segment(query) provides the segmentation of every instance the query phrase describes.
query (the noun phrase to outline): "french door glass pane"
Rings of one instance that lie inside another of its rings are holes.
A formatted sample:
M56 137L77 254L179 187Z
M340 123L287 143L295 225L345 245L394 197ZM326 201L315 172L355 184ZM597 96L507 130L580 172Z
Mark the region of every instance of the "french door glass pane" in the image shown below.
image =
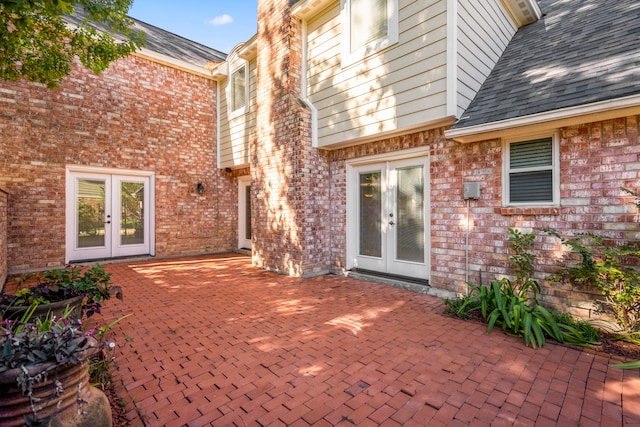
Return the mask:
M105 206L105 180L78 179L77 200L77 248L98 247L105 245L105 226L104 222Z
M245 239L250 241L251 237L251 231L252 233L251 226L251 187L246 185L245 190L245 227L246 233Z
M143 209L144 203L144 183L140 182L133 182L121 181L121 209L120 232L120 245L144 244L144 213Z
M381 215L382 211L381 184L381 171L375 171L377 172L361 173L359 178L359 221L360 225L359 234L359 254L368 256L381 257L382 251Z
M405 168L397 169L397 210L396 233L396 257L400 260L418 262L424 262L424 231L425 227L424 220L424 179L423 166L414 166Z

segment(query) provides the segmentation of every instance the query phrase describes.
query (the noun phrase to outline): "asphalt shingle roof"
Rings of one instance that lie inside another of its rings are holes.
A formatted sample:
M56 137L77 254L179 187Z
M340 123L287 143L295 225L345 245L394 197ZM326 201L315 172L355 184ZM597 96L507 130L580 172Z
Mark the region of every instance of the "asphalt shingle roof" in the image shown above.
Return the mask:
M539 4L544 16L538 21L522 28L516 33L487 79L463 115L452 127L457 129L597 102L604 101L640 94L640 1L634 0L541 0Z
M220 62L225 60L227 55L217 50L180 36L131 17L130 18L134 23L134 29L142 31L146 34L146 45L143 47L153 52L165 55L172 58L198 66L204 67L210 62ZM67 21L75 25L82 24L86 16L84 11L78 7L73 15L65 17ZM101 26L93 24L96 28L101 29Z

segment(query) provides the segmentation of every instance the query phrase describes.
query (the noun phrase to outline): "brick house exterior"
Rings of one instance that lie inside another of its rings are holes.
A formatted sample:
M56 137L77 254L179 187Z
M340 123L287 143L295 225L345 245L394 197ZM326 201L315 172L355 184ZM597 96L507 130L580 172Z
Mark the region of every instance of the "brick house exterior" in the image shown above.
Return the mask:
M0 184L8 190L8 269L12 273L65 265L65 167L72 165L116 171L147 171L155 177L155 255L160 257L215 252L230 248L235 237L233 226L236 192L231 175L210 166L215 163L215 81L133 56L114 64L99 77L77 66L59 89L52 90L26 82L0 82L0 123L3 149ZM199 181L206 190L201 195L194 192Z
M251 149L251 173L253 199L252 210L253 230L256 236L253 242L253 259L256 266L298 276L309 276L328 273L330 269L330 233L328 219L330 206L329 193L329 168L326 154L312 147L309 125L310 117L304 105L299 101L301 72L300 31L299 23L292 17L286 0L258 1L258 68L257 97L258 137ZM272 13L279 9L283 13Z
M425 159L425 256L420 279L429 283L421 290L449 295L465 292L466 282L485 283L512 273L509 266L508 228L527 230L548 226L569 234L591 231L615 240L639 240L640 230L637 209L619 187L639 188L640 174L638 129L640 105L633 92L611 96L630 101L617 106L562 114L563 108L550 109L556 116L534 122L540 111L523 111L511 127L487 129L505 119L495 116L496 106L487 108L482 99L493 99L492 87L478 83L473 98L459 89L457 98L447 95L437 116L428 111L404 127L380 119L379 131L369 132L366 122L355 137L353 128L331 134L331 128L360 118L354 113L340 123L341 105L322 106L343 94L314 98L315 94L341 86L340 79L314 79L314 69L323 67L313 52L340 18L338 1L259 0L258 5L258 34L245 49L255 49L256 84L254 109L256 132L249 142L249 158L229 167L217 167L221 80L231 72L222 64L208 77L135 56L115 63L99 78L77 66L61 88L53 91L25 82L0 82L0 125L5 156L0 160L0 185L8 190L7 264L9 273L62 265L66 261L65 180L70 165L130 173L141 171L153 177L154 219L152 255L163 257L237 250L240 218L238 180L250 181L251 253L255 266L293 276L312 276L325 273L348 274L359 266L354 209L359 184L353 178L370 176L368 168ZM552 135L558 151L558 199L554 203L526 205L505 203L505 152L510 140L532 134ZM515 69L524 58L511 48L537 28L533 23L543 15L524 17L507 13L512 1L478 2L500 16L496 23L516 34L494 42L505 53L492 70ZM546 302L584 316L591 315L588 295L580 290L548 286L543 289ZM536 270L540 280L557 270L556 261L565 249L549 237L538 238ZM408 15L401 19L445 19L447 15L414 12L414 3L399 1ZM437 78L410 91L438 101ZM550 26L564 3L548 0L540 2ZM480 182L480 198L464 199L463 184ZM450 74L451 65L434 63L424 75ZM407 276L400 270L382 266L379 272L391 277ZM516 105L520 86L500 105ZM632 81L637 71L614 70ZM470 121L464 117L478 112L487 117L487 124L475 116ZM481 78L490 83L497 79L491 69ZM518 99L549 98L528 93ZM418 42L420 53L432 52ZM318 105L331 113L324 119ZM412 76L400 75L399 86ZM432 2L436 6L459 2ZM450 58L445 52L432 58ZM195 191L200 182L205 192Z
M7 236L8 220L7 216L8 204L8 192L4 188L0 187L0 283L4 284L6 280L8 272L7 253Z

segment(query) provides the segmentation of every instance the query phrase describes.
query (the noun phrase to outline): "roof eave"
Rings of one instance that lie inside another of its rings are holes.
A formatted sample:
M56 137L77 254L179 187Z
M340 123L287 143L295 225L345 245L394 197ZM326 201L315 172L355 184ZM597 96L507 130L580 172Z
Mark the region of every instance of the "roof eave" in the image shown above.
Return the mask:
M523 26L534 22L538 20L542 17L542 12L538 5L536 0L502 0L502 2L515 22L518 27L519 28Z
M140 57L158 63L165 65L200 76L212 79L211 70L206 66L201 66L181 60L144 48L143 48L131 54L134 56Z
M551 129L599 120L604 120L636 114L640 114L640 95L631 96L555 110L488 123L460 128L455 128L445 131L445 137L463 143L476 142L501 137L505 137L523 133L531 132L532 128Z
M257 34L250 39L246 42L244 44L238 51L238 57L249 61L257 57Z
M303 20L307 20L312 17L319 12L335 1L336 0L305 0L297 2L293 7L292 5L291 14L299 19Z

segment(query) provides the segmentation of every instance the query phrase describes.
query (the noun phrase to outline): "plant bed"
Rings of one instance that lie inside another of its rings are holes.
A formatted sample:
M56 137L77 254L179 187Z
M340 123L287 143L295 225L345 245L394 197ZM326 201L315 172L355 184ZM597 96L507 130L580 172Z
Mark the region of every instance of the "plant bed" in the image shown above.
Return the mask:
M24 275L14 279L17 286L9 286L0 293L0 316L5 319L20 319L29 310L36 309L31 315L33 319L46 317L49 313L59 318L68 306L72 309L70 318L78 319L84 316L88 317L100 312L102 302L109 299L113 295L122 300L122 289L118 286L113 286L110 281L111 273L107 273L102 266L97 264L90 268L82 270L75 268L53 269L41 273Z
M629 342L619 338L619 336L615 334L601 331L599 337L599 341L600 343L591 347L596 351L604 353L624 359L629 360L640 360L640 344Z

